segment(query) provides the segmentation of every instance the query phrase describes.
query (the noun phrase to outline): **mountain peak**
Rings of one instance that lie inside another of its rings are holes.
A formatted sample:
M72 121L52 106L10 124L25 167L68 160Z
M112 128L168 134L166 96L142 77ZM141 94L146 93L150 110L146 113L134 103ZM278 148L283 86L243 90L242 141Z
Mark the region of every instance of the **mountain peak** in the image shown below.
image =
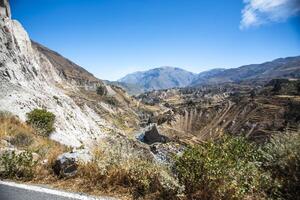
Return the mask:
M151 69L147 71L132 73L127 75L119 80L119 82L126 84L133 84L141 88L145 91L157 90L161 89L165 89L177 87L183 87L187 86L191 83L194 78L195 74L193 74L193 73L180 68L168 66L164 66L152 69Z
M177 70L184 70L182 69L177 67L169 66L162 66L155 69L164 69Z

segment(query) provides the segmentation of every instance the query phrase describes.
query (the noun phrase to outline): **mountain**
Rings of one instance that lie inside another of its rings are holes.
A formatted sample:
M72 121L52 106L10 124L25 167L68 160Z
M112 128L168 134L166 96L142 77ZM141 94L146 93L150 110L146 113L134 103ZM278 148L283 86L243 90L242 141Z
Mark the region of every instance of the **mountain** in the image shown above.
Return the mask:
M149 91L163 89L191 86L210 85L228 83L239 83L243 82L260 83L265 83L273 79L280 78L300 78L300 56L293 57L281 58L260 64L255 64L247 65L236 68L225 69L223 68L217 68L199 73L199 74L192 73L179 68L167 67L157 68L142 72L138 72L127 75L116 82L112 83L125 89L129 94L138 94Z
M249 81L253 81L257 82L261 81L266 82L276 78L300 78L300 56L293 57L281 58L272 61L259 64L255 64L247 65L236 68L226 69L220 70L216 70L211 73L207 74L204 76L200 73L196 79L192 82L192 86L212 84L232 83L236 83Z
M18 21L11 19L10 7L7 0L2 0L0 3L0 94L0 112L6 111L19 117L22 122L27 119L26 114L36 108L43 108L55 114L55 129L50 138L68 146L78 147L83 145L88 148L100 139L114 137L117 135L125 135L133 130L139 128L138 122L138 115L136 111L137 102L120 88L106 83L98 79L86 70L58 53L31 40L26 31ZM100 95L96 92L99 87L105 92Z
M161 68L157 68L146 71L133 73L125 76L117 81L121 83L122 84L126 84L127 87L131 85L135 85L136 88L140 88L141 91L148 91L155 90L172 88L177 87L185 87L192 83L193 80L195 76L195 74L179 68L171 67L159 67Z

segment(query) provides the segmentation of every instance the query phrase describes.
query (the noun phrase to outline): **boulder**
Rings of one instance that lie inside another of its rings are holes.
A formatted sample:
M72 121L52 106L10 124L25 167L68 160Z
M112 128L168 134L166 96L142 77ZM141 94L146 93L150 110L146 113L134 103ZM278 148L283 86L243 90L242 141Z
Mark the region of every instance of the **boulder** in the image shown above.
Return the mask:
M144 143L151 145L149 144L158 143L166 143L169 139L165 136L160 134L157 128L156 124L152 124L150 125L145 129L144 133L143 142L146 142Z
M91 161L92 157L90 153L87 149L82 149L78 150L73 150L72 152L64 153L58 156L52 168L53 168L54 173L59 177L69 177L74 176L77 172L78 164L76 163L81 162L86 163Z
M69 177L74 176L77 172L77 161L76 154L72 153L64 153L57 158L53 166L53 170L56 175L62 178L63 177Z

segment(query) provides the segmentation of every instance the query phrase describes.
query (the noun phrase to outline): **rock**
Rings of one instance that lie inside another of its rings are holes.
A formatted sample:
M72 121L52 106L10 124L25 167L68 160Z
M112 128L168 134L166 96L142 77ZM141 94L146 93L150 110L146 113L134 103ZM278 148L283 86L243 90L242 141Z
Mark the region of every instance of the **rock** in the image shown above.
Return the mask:
M169 142L170 143L161 144L163 143L158 143L150 145L150 149L154 156L157 161L163 163L163 164L172 165L174 161L174 156L182 154L185 149L185 146L177 143Z
M11 13L10 6L8 0L0 0L0 16L11 18Z
M53 170L56 175L60 177L69 177L74 176L77 172L77 167L78 167L76 162L77 160L76 155L72 153L65 153L59 156L58 157L53 166Z
M166 143L169 139L165 136L158 133L160 132L158 132L156 124L152 124L150 125L149 125L146 129L144 133L143 142L147 143L145 144L162 143Z
M79 150L75 150L72 152L65 153L60 155L55 162L53 166L53 170L56 175L60 177L69 177L74 176L77 172L78 162L84 162L86 163L91 161L92 157L89 151L85 149L81 149Z

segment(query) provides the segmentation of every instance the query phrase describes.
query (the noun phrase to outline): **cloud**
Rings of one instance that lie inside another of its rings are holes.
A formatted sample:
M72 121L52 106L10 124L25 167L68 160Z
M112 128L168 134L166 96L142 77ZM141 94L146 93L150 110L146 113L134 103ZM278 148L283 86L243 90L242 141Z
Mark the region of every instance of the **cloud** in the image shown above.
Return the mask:
M289 17L294 16L300 13L300 0L244 0L245 6L241 13L242 13L242 18L240 24L240 29L246 29L250 27L256 26L260 26L260 25L272 22L277 22L284 21L289 18Z

